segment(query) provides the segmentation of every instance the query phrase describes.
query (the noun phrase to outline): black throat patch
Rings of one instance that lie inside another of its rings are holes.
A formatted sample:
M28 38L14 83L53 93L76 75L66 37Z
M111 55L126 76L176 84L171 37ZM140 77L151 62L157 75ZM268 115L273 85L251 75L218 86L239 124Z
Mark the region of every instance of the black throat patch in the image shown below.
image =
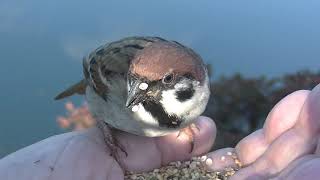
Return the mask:
M160 126L162 127L175 128L179 127L182 121L182 120L175 116L168 115L165 111L161 105L153 101L144 101L142 103L146 111L150 112L152 116L156 118L158 121Z

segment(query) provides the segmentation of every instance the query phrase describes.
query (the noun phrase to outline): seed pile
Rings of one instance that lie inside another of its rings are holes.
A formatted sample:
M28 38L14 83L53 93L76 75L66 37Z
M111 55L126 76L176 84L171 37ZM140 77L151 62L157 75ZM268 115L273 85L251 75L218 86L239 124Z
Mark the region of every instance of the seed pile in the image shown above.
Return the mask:
M238 169L230 168L226 168L224 171L220 172L217 171L213 172L206 170L206 169L202 163L200 157L196 157L191 160L192 161L187 161L181 162L179 161L173 162L168 165L152 171L143 173L132 173L128 172L125 177L125 180L225 180L227 179L235 173Z

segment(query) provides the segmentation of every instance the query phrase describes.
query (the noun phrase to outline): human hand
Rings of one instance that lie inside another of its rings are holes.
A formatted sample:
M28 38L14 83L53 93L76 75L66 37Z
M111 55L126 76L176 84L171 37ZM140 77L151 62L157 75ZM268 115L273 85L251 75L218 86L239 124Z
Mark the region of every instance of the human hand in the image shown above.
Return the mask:
M237 167L233 159L227 155L230 152L235 152L243 167L235 175L230 178L233 180L246 179L290 179L294 180L307 179L314 179L320 175L320 160L319 156L320 152L320 143L319 139L320 131L320 84L311 91L312 92L303 90L292 93L279 102L270 112L262 129L256 131L251 134L239 142L235 148L224 148L208 154L206 158L210 158L214 161L208 168L212 170L219 170L230 166Z
M191 154L190 151L191 145L189 141L189 137L185 134L179 134L178 138L178 132L162 137L157 137L153 138L137 136L123 132L116 132L115 136L127 152L128 156L125 156L123 152L120 158L126 171L137 172L142 172L149 171L167 164L173 161L181 161L191 159L191 157L198 156L208 152L211 148L215 139L216 132L216 128L214 122L210 119L206 117L199 117L197 121L196 120L196 125L199 129L199 131L195 132L195 142L193 150ZM113 177L109 179L122 179L124 175L120 168L119 164L115 162L112 156L107 157L112 159L109 166L113 166L114 171L110 171L110 176Z
M12 180L19 179L37 180L40 179L51 179L68 180L72 179L83 180L119 180L124 178L124 173L115 159L110 154L103 139L102 133L98 128L94 127L88 129L75 131L51 137L29 146L7 156L0 160L0 179ZM194 135L195 141L193 152L189 153L191 146L189 142L189 137L182 133L177 139L177 132L167 136L154 138L141 137L122 132L117 132L115 136L119 142L123 145L128 155L126 158L122 153L123 170L137 172L148 171L166 164L172 161L183 160L189 159L193 156L197 156L208 152L213 144L215 138L216 130L215 125L211 119L204 117L199 117L196 123L200 130Z
M117 160L121 162L121 168L126 171L137 172L143 172L158 168L172 161L180 161L190 159L194 156L198 156L208 152L211 148L215 139L216 129L214 122L210 119L206 117L199 117L195 124L200 131L195 131L195 146L191 154L190 152L191 144L188 136L182 132L178 136L178 132L167 136L154 138L142 137L137 136L123 132L118 131L114 131L115 137L119 142L128 155L127 158L119 148ZM67 116L63 117L58 117L57 121L61 128L71 128L76 131L84 129L88 127L87 125L91 126L95 123L89 112L86 104L77 108L70 102L66 103ZM108 155L107 165L108 167L112 166L113 171L109 171L109 174L116 177L115 179L120 179L123 177L123 173L120 168L118 163L115 163L114 157ZM105 147L105 152L110 153L109 149Z

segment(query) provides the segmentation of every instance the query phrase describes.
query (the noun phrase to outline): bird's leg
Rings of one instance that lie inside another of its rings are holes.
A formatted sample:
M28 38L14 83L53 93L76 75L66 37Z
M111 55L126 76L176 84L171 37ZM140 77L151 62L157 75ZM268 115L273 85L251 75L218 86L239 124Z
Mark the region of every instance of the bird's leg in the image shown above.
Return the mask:
M113 134L114 132L118 131L118 130L111 127L110 126L110 130L112 134L113 139L115 146L119 149L124 153L127 158L128 154L125 149L125 147L120 143L121 142L117 140Z
M198 126L197 128L197 125L193 123L191 124L187 127L183 129L180 130L177 136L178 138L181 134L182 133L186 134L189 140L191 146L190 153L192 153L194 148L194 144L195 138L194 139L195 135L195 132L199 132L200 130Z
M107 125L104 121L98 120L97 122L97 126L102 132L105 144L109 148L110 152L110 156L113 156L115 160L119 163L120 167L124 170L124 166L125 167L122 161L121 160L120 155L118 150L120 149L126 156L128 156L127 152L125 150L124 146L118 141L114 135L115 130Z

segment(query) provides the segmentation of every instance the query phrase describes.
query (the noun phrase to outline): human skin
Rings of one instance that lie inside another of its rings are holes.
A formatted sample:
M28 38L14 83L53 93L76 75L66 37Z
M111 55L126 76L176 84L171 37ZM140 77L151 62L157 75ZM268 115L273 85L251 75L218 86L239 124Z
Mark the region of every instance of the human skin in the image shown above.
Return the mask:
M208 153L214 142L216 131L215 123L207 117L199 117L196 123L200 131L195 132L195 146L193 152L189 153L191 147L187 136L183 134L177 138L177 133L162 137L153 138L141 137L119 132L115 135L128 152L128 158L121 154L123 166L126 170L140 172L152 170L173 161L189 159L194 156L204 155L212 160L212 164L206 165L209 170L220 170L226 167L235 166L234 162L227 152L234 151L244 166L230 179L290 179L294 180L303 179L314 179L320 175L320 160L319 156L320 152L319 136L320 132L320 84L311 91L302 90L292 93L280 101L270 112L262 129L256 131L239 142L235 148L227 148ZM79 132L73 132L53 137L23 149L0 160L0 179L40 179L57 179L61 180L74 179L83 180L87 179L100 180L114 180L123 179L124 175L119 165L114 159L105 145L102 137L97 128L92 128Z
M320 152L320 145L319 141L320 129L320 84L311 91L302 90L292 93L280 101L271 111L268 116L262 129L258 130L241 140L234 149L230 148L223 149L207 154L207 157L213 159L213 165L208 168L215 170L222 169L228 166L235 166L234 162L226 155L226 159L222 162L220 157L230 151L235 151L244 167L229 179L231 180L248 179L287 179L285 180L314 179L320 176L320 160L319 156Z
M110 154L109 150L103 140L102 132L97 128L91 128L84 130L67 133L51 137L13 153L0 160L0 179L11 180L21 179L36 180L50 180L54 179L65 180L75 179L80 180L119 180L124 178L123 172L119 165ZM154 138L142 137L120 132L116 133L116 137L124 147L129 156L125 157L124 153L120 154L125 170L138 172L147 171L161 166L173 161L189 159L194 156L198 156L209 151L213 144L215 138L216 130L214 122L210 119L205 117L199 117L195 124L202 130L195 134L195 143L193 152L189 154L191 146L188 137L184 134L178 135L178 133L174 133L167 136Z

